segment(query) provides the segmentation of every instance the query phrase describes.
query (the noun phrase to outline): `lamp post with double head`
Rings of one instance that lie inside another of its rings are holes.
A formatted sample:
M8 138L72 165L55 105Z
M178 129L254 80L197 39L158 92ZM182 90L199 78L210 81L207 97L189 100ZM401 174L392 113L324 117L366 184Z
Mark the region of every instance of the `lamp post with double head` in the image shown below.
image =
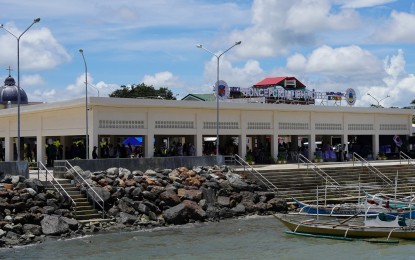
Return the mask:
M374 99L377 103L377 108L381 107L380 104L381 101L386 100L384 99L391 97L388 95L385 97L379 100L373 96L369 93L366 94L368 95Z
M86 123L85 128L86 126L86 133L85 140L86 138L85 145L86 159L89 159L89 150L88 125L88 90L87 71L87 64L84 56L83 49L79 49L79 51L81 54L84 62L85 72L85 105Z
M94 85L90 83L88 83L88 87L89 86L96 90L98 95L98 97L100 97L100 93L99 88Z
M20 161L21 157L20 130L20 107L21 103L20 78L20 40L23 35L36 23L40 22L40 18L37 18L33 20L32 24L25 29L19 36L17 36L8 30L3 26L3 24L0 25L0 28L2 28L6 31L11 35L16 38L17 42L17 71L18 75L17 82L17 103L18 107L17 118L17 125L18 123L17 130L17 161Z
M217 59L217 71L216 90L216 117L216 159L218 164L219 162L219 71L220 57L234 47L241 44L241 41L237 41L233 45L223 52L219 54L217 54L207 49L200 44L196 45L197 48L200 48L210 53L216 57Z

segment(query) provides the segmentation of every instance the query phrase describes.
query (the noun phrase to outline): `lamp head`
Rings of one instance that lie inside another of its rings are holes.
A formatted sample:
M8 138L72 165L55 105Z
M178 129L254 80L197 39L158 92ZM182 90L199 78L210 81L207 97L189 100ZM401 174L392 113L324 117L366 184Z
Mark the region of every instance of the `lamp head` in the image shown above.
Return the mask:
M35 20L34 18L34 23L36 23L40 22L40 18L36 18Z
M201 44L197 44L196 47L198 48L202 48L202 45Z
M239 42L235 42L235 45L240 45L241 43L241 41L237 41Z
M83 49L79 49L79 52L82 53L83 53Z
M0 28L3 28L3 24L0 24Z

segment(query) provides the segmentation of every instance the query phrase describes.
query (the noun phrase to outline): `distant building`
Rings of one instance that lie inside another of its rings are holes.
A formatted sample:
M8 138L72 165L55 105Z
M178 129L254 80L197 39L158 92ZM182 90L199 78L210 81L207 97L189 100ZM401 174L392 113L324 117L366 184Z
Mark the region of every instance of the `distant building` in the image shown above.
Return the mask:
M92 158L93 147L98 146L98 158L106 154L112 156L117 146L121 146L128 137L137 137L142 141L137 149L143 157L176 156L173 149L178 146L184 149L191 146L197 156L215 154L217 123L219 130L219 150L221 155L230 155L237 154L244 158L250 150L263 162L269 162L271 158L277 158L279 153L284 153L293 160L296 154L301 153L311 159L321 152L322 147L337 147L341 144L349 144L347 149L349 153L355 152L367 158L372 158L380 152L396 154L397 148L394 138L398 135L404 144L408 142L413 133L412 120L414 109L398 109L342 106L296 105L285 103L243 103L220 100L219 112L214 94L190 94L180 100L92 97L75 99L49 103L26 105L21 108L21 158L25 159L27 147L31 147L33 156L36 160L45 162L48 155L45 147L53 143L59 143L62 149L56 157L67 159L76 157L85 158L85 139L88 135L89 157ZM4 160L11 161L16 159L17 123L17 107L6 109L0 109L0 142L4 150ZM3 88L16 87L9 76ZM88 106L88 133L86 136L86 102ZM15 99L9 98L6 102L15 103ZM104 149L108 145L110 153Z
M0 87L0 103L3 107L7 107L8 104L18 104L18 94L19 90L13 77L9 74L10 75L6 78L4 82L4 86ZM25 105L23 104L28 104L28 100L26 92L21 88L20 89L20 104Z

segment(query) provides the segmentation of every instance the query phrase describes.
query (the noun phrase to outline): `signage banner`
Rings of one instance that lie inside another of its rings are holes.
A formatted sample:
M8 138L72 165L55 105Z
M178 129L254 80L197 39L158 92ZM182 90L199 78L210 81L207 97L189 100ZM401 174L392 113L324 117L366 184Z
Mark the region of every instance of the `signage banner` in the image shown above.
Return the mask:
M219 80L215 86L215 93L217 94L217 98L219 98L221 100L226 100L229 96L230 91L229 90L228 86L226 82L222 80Z

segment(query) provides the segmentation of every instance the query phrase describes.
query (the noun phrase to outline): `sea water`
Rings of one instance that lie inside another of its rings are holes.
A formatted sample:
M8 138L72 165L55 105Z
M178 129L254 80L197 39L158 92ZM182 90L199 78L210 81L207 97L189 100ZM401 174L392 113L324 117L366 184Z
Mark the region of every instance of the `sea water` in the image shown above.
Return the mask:
M271 216L251 216L238 219L225 220L218 222L202 223L151 229L152 230L124 232L102 233L66 240L49 240L43 243L27 246L0 249L0 259L130 259L268 259L349 259L415 259L415 241L402 241L398 244L373 244L361 241L345 241L295 236L284 233L287 229L277 220Z

